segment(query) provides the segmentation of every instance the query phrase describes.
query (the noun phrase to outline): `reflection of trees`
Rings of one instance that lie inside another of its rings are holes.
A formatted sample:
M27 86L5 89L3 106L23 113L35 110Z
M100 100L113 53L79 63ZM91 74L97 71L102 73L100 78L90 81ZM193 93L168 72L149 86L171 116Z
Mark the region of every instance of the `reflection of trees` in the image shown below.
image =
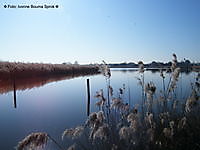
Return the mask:
M135 72L139 70L137 69L120 69L118 70L112 70L112 72L121 72L125 73L130 72Z
M149 71L154 74L158 72L160 72L161 69L164 71L169 72L170 72L169 68L150 68L146 68L146 71ZM188 68L181 68L181 72L187 74L191 73L192 71L199 72L200 68L186 69ZM117 70L112 70L112 72L120 72L124 73L131 72L135 72L139 70L137 69L119 69Z

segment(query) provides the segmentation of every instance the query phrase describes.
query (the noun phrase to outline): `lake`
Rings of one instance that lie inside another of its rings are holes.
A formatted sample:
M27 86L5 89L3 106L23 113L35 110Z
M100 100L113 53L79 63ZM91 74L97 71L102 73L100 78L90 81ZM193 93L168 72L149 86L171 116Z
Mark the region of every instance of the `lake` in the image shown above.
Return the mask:
M58 77L54 79L33 79L16 81L14 86L5 82L2 86L0 84L0 150L13 150L19 141L32 132L47 132L62 145L67 147L72 143L68 138L62 141L61 136L64 130L84 123L87 118L87 102L86 79L90 79L91 101L90 108L90 112L99 111L95 104L98 100L94 97L95 93L101 89L106 90L106 80L104 76L100 74L95 75L91 75L80 77ZM112 69L110 83L114 90L115 97L119 96L119 88L122 88L125 83L125 93L123 97L126 102L133 106L141 103L141 89L136 78L141 75L133 69ZM181 73L178 82L180 88L177 89L179 99L186 98L190 92L190 83L195 80L196 72L191 72L189 73ZM162 80L159 72L145 71L145 82L153 81L157 87L156 94L158 94L159 90L162 86ZM58 148L51 142L49 142L46 149L54 150ZM14 101L14 95L13 89L15 85L16 91L16 97ZM169 73L168 73L165 80L167 85Z

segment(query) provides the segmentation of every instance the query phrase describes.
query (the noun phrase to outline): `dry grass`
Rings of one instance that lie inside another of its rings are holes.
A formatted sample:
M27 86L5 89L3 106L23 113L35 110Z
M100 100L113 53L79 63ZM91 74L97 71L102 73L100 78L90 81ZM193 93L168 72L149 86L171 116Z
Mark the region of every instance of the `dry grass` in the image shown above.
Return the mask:
M103 72L106 78L107 85L106 98L103 91L97 92L95 97L98 98L97 105L102 111L91 113L83 126L65 130L63 134L73 139L75 144L68 149L93 150L133 150L131 149L140 150L192 150L190 149L196 150L200 149L200 115L199 117L200 109L200 74L198 73L194 82L190 85L187 86L192 89L189 98L179 100L176 96L176 90L178 87L177 82L179 79L179 69L176 64L178 61L176 56L174 53L171 70L170 79L167 84L165 80L165 73L163 70L160 75L162 80L163 88L159 90L153 82L145 83L145 70L142 63L140 61L140 69L139 71L141 75L138 79L139 80L142 92L141 98L142 102L139 106L131 106L122 98L125 90L125 86L119 89L118 95L113 95L113 90L110 84L111 73L105 62ZM160 91L159 95L155 96L156 91ZM78 136L74 136L77 130Z
M41 148L45 146L47 142L48 138L48 135L46 133L42 133L41 132L37 133L33 133L24 138L23 140L18 143L17 149L20 150L27 149L25 148L34 149L39 147Z
M176 94L176 90L178 87L177 83L179 79L179 74L180 70L177 66L177 56L173 53L173 58L170 77L170 80L166 84L165 78L166 72L162 70L160 76L161 76L163 88L159 90L153 82L145 83L145 70L141 61L139 63L140 67L139 71L140 75L138 78L142 92L141 99L142 101L140 106L130 106L123 98L125 88L123 87L119 89L119 95L113 95L113 90L111 86L109 80L111 76L108 66L103 69L107 84L108 91L112 89L110 93L105 97L102 90L96 94L97 102L98 106L101 110L103 119L98 119L97 114L99 113L91 113L86 123L85 130L87 131L86 138L89 137L89 141L78 145L77 140L73 141L77 144L76 149L85 149L97 150L101 149L110 150L130 150L134 149L139 150L165 150L184 149L188 150L193 149L200 149L200 119L199 115L200 111L200 87L199 89L200 74L198 73L194 83L193 83L187 87L192 89L192 91L187 99L177 99ZM159 95L155 96L156 91L161 91ZM104 103L112 99L110 107L110 102Z
M58 64L51 64L33 63L24 63L4 62L0 62L0 79L3 80L15 77L16 78L23 78L40 76L59 75L68 75L85 74L98 73L99 69L99 67L94 65L76 65Z

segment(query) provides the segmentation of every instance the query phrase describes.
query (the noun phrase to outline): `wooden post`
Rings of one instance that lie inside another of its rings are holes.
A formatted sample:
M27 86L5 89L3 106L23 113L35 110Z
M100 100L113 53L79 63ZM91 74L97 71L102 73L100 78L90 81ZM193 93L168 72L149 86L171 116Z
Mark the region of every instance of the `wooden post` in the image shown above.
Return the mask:
M16 101L16 89L15 76L13 82L13 86L14 98L14 108L18 107L17 106Z
M89 79L87 79L87 113L88 117L90 113L90 86Z

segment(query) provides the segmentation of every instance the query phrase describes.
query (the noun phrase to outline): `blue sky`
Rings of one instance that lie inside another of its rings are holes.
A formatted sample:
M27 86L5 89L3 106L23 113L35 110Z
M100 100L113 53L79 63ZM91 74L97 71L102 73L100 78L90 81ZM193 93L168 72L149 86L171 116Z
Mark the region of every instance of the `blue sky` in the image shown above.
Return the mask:
M194 61L200 61L200 0L38 0L5 0L0 2L0 56L0 60L7 61L39 62L50 63L73 62L77 60L80 63L91 63L100 62L104 60L108 62L135 62L142 60L145 62L150 62L154 60L167 62L171 60L171 54L176 53L180 61L184 58ZM6 9L2 7L6 4L59 4L60 8L56 9Z

